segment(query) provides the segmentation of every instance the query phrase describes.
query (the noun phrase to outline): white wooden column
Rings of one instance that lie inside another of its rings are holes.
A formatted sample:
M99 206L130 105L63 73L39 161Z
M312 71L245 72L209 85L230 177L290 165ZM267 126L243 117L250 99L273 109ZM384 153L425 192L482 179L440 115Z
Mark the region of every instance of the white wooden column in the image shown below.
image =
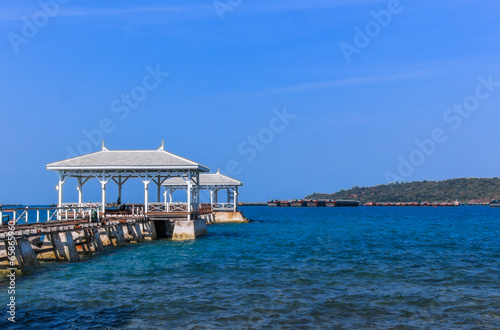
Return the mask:
M106 179L106 177L104 175L101 180L99 180L101 183L101 203L102 203L101 207L101 211L103 214L106 213L106 186L108 185L109 179Z
M210 204L213 205L214 203L214 191L212 190L210 190Z
M144 189L144 211L146 214L149 210L148 207L149 201L149 186L150 180L147 180L149 177L146 177L146 180L144 180L143 179Z
M233 195L234 209L233 209L236 213L237 209L238 197L239 193L238 191L238 187L236 186L233 192Z
M187 206L188 212L191 212L191 203L192 197L191 193L192 189L192 184L190 178L187 184Z
M77 186L76 188L78 192L78 203L81 208L83 201L83 185L82 180L81 178L77 178Z
M63 199L63 189L64 181L61 177L56 188L58 192L58 207L62 207Z
M78 192L78 203L80 207L83 205L83 188L84 184L91 178L87 178L83 179L82 177L77 177L77 186L76 188Z
M67 180L69 177L64 175L60 173L59 177L58 186L57 184L56 189L58 192L58 207L62 207L63 201L63 188L64 184Z

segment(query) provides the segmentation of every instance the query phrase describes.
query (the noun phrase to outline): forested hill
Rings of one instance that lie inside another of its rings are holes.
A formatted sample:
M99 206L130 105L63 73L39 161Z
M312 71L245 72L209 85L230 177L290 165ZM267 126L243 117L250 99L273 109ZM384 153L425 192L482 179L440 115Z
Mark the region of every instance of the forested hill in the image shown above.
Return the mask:
M459 178L441 181L421 181L402 183L394 183L369 187L354 187L348 190L341 190L333 194L321 193L314 193L305 197L305 199L351 199L358 200L364 203L369 202L440 202L453 201L457 200L461 202L488 202L494 199L500 199L500 178Z

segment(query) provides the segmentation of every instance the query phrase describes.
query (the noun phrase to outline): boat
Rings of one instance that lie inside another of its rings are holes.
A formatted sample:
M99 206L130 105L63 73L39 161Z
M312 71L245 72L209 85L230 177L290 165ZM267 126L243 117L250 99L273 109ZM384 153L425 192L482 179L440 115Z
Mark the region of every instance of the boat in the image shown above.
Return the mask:
M288 201L281 201L280 203L280 207L290 207L290 202Z
M490 202L489 205L491 207L500 207L500 201L496 200L494 200Z
M291 207L302 207L306 204L305 203L304 201L300 199L296 199L291 202Z
M268 202L268 206L271 207L276 207L280 206L280 202L278 200L274 199L269 201Z
M335 206L336 207L357 207L361 204L360 203L359 201L349 200L337 200Z
M329 200L325 201L325 206L328 207L335 207L336 203L336 201L332 200Z
M317 207L319 202L318 200L307 200L306 203L307 207Z

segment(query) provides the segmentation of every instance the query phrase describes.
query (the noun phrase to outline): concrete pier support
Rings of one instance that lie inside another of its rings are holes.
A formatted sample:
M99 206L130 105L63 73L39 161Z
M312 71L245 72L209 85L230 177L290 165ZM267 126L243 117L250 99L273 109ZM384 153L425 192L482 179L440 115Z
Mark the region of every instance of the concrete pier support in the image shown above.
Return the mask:
M73 239L75 243L77 250L80 254L88 254L92 253L91 238L91 234L89 230L80 230L82 231L77 231L72 233Z
M0 257L3 259L0 263L2 270L11 267L16 268L23 272L31 270L41 266L37 258L36 253L33 248L29 240L25 238L18 238L17 240L7 241L0 243ZM8 255L12 256L12 251L14 254L14 260L9 260ZM11 242L14 244L9 244Z
M126 241L122 225L115 225L109 229L108 233L111 244L111 245L116 246L122 246L126 245Z
M179 220L175 221L175 225L172 237L173 240L188 240L195 239L203 235L207 234L207 230L206 223L204 219L199 219L197 220Z
M45 252L38 253L38 256L37 256L39 260L49 261L58 260L57 256L56 256L54 244L52 242L51 236L52 235L48 234L44 236L43 242L41 248L41 250L47 251Z
M103 245L99 231L96 227L87 231L88 239L88 248L89 248L91 252L96 252L105 250L104 249L104 245Z
M13 261L15 267L16 265L18 269L22 269L23 262L19 246L14 242L16 241L4 241L1 244L0 258L1 257L6 259L0 264L5 267L1 267L3 268L7 268L11 266L13 266L12 265L7 257L8 255L12 256L12 248L14 252L15 259ZM12 244L9 243L14 243Z
M56 260L64 260L70 262L76 262L80 260L76 246L72 236L71 232L56 232L45 235L41 249L44 250L50 250L45 252L39 253L37 257L41 260L51 261Z
M206 224L209 225L214 224L216 223L215 219L215 215L214 213L211 213L207 214L201 215L201 218L206 220Z
M80 260L71 232L61 232L57 233L50 233L50 239L54 248L55 256L57 260L65 260L69 262L76 262Z
M40 264L34 251L28 239L18 239L17 241L18 249L18 253L20 253L21 258L19 259L22 259L21 269L26 270L26 269L35 268L40 266Z
M100 239L101 242L104 247L106 246L110 246L111 244L108 229L100 227L102 228L98 229L98 232Z
M155 240L157 239L157 235L155 226L153 222L154 221L145 221L147 222L142 222L138 224L140 228L140 232L142 233L143 239L148 241Z
M243 214L241 211L236 211L232 212L214 212L214 222L217 223L248 223L249 221Z
M145 240L144 239L141 229L137 223L135 224L128 224L125 226L123 226L124 235L127 241L130 242L136 243L140 243Z

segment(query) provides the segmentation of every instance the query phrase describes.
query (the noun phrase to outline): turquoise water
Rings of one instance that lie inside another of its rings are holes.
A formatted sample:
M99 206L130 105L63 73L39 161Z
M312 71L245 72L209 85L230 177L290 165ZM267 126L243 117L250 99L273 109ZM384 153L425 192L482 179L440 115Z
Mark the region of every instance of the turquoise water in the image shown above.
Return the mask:
M157 241L119 248L111 248L80 263L49 263L36 273L17 279L17 328L49 328L171 328L192 329L215 328L449 328L500 328L500 209L464 206L453 208L395 207L323 208L311 209L252 207L242 208L246 216L256 221L249 224L209 226L209 235L192 242ZM0 286L1 302L8 302L7 289Z

